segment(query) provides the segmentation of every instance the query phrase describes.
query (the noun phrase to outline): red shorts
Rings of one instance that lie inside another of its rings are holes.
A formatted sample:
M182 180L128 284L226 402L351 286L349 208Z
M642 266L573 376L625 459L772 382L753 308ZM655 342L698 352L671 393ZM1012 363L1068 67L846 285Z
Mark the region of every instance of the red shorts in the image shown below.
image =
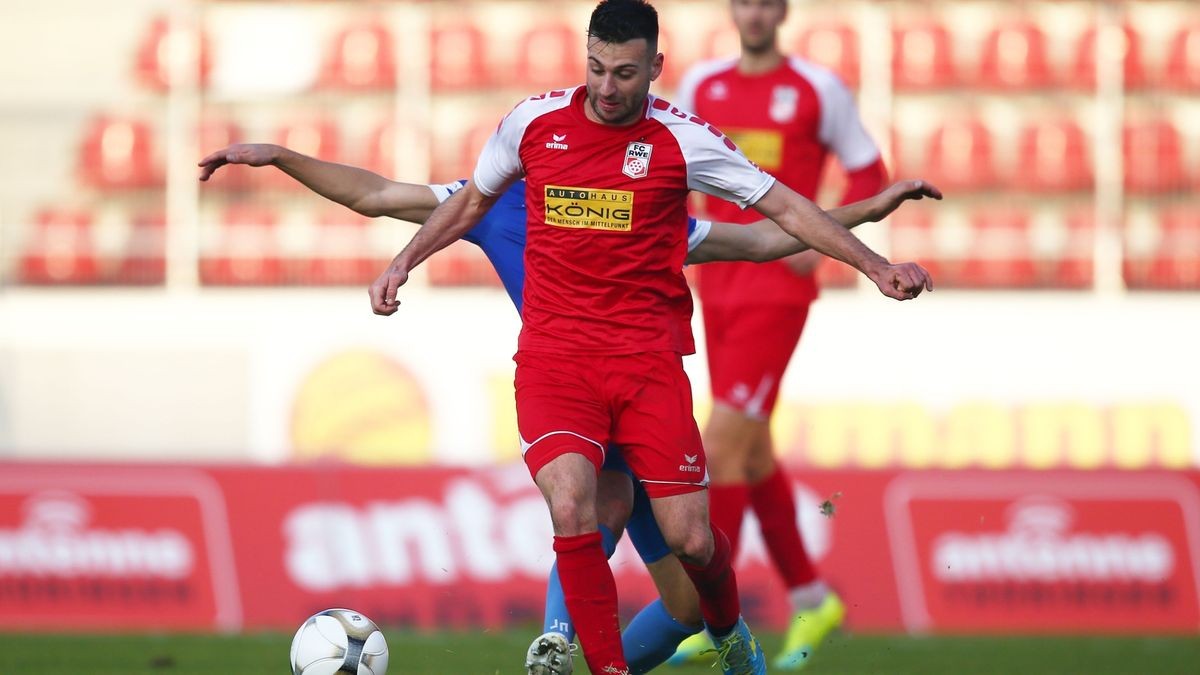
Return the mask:
M672 352L653 352L615 356L561 355L538 352L518 352L515 384L517 416L524 460L533 477L550 461L566 453L579 453L588 457L599 471L610 443L620 447L625 461L651 497L664 497L703 489L709 481L700 435L693 416L691 386L682 365L682 356Z
M713 400L736 409L749 417L765 420L769 418L775 406L782 377L801 336L808 313L808 306L752 305L732 306L702 306L706 335L705 339Z

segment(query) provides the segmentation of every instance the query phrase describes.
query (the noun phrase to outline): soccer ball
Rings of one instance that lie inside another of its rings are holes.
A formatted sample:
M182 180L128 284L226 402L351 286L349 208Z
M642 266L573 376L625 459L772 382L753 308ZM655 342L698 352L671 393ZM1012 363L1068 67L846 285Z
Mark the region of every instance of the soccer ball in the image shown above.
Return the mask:
M388 649L383 635L372 621L360 613L347 609L328 609L309 617L296 632L291 645L290 657L293 675L335 675L345 673L353 675L385 675L388 663Z

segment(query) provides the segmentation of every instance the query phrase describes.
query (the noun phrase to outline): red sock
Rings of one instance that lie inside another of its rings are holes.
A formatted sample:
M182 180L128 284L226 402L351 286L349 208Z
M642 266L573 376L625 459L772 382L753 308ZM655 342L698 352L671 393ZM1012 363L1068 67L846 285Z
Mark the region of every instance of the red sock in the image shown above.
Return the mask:
M602 546L600 532L594 532L575 536L555 536L553 548L557 556L558 571L566 605L576 630L589 669L594 673L627 672L620 636L615 582Z
M763 538L773 562L789 589L816 581L817 574L804 548L797 523L795 502L792 487L782 468L777 466L774 472L762 482L751 486L749 490L750 502L761 524Z
M732 551L728 539L720 529L711 525L715 546L714 554L708 565L701 567L684 562L683 567L696 588L700 597L700 609L705 622L710 631L716 635L725 635L735 626L740 616L740 607L736 579L732 565Z
M729 541L732 558L736 559L739 548L742 525L748 501L748 486L743 483L732 483L728 484L709 484L709 498L710 520L715 527L725 533Z

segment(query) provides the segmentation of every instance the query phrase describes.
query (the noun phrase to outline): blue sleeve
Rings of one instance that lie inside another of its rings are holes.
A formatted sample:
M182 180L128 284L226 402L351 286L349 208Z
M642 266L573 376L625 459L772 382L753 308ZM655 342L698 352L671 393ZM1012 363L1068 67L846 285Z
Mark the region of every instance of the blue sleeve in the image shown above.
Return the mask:
M693 217L689 216L688 220L687 233L687 237L690 238L696 230L697 223L697 219Z
M524 279L524 254L526 235L525 181L517 181L502 195L476 226L462 238L481 248L500 278L502 285L520 313Z

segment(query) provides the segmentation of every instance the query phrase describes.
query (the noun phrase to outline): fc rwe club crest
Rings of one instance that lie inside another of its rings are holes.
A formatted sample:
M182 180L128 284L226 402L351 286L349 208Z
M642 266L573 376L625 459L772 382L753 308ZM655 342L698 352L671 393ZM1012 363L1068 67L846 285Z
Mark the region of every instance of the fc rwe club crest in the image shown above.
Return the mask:
M649 144L638 142L632 142L628 144L622 171L625 175L633 179L645 177L648 173L653 147Z

